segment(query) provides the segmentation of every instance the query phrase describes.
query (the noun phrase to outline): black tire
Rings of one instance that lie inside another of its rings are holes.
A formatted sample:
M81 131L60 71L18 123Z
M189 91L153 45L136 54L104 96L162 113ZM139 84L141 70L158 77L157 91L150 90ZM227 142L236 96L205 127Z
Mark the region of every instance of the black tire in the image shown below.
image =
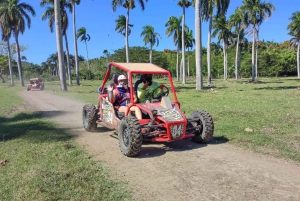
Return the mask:
M195 111L191 114L190 119L199 118L199 121L194 122L190 122L189 125L193 126L197 126L202 125L200 128L196 128L194 132L195 135L192 138L193 141L199 143L206 143L210 141L212 139L214 130L214 125L213 120L210 114L207 112L203 110L199 110L201 111Z
M97 127L97 122L96 124L97 119L98 111L95 106L91 104L88 104L83 107L82 117L83 119L83 124L86 131L95 131Z
M41 85L41 90L44 90L44 84Z
M29 89L31 88L27 87L27 91L31 90Z
M127 116L123 118L122 119L119 124L118 130L119 146L121 151L125 156L132 157L138 155L141 149L142 143L142 137L140 125L139 121L133 116Z

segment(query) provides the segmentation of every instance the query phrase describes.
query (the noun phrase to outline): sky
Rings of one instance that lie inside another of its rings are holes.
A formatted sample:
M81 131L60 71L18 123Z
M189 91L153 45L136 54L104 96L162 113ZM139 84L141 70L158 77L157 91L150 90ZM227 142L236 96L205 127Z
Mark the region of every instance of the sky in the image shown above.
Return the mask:
M115 12L111 8L111 0L81 0L81 4L76 7L76 30L84 26L91 38L87 43L88 53L89 59L98 58L103 55L103 51L107 50L111 53L125 46L125 37L115 31L116 21L119 15L126 15L126 9L122 7L118 7ZM167 49L175 50L176 48L171 37L167 38L165 24L171 16L179 17L182 13L182 8L177 5L178 0L149 0L145 5L145 10L142 11L140 5L136 5L136 8L130 11L130 18L129 23L134 25L131 29L132 32L129 37L129 46L139 46L150 47L144 44L143 39L140 35L144 26L149 25L154 27L155 32L157 32L162 36L159 41L159 45L154 47L155 50L160 51ZM21 56L25 56L28 62L40 65L43 62L52 54L57 52L55 32L51 33L48 24L48 20L42 21L41 17L46 8L39 5L40 0L20 0L20 2L25 2L31 5L34 9L36 13L36 17L31 17L31 25L30 29L26 28L24 34L19 36L19 41L20 45L28 47L26 51L21 52ZM289 18L291 17L293 12L300 11L300 0L266 0L274 5L275 9L270 18L261 25L259 39L267 41L282 42L292 38L288 35L287 26L290 22ZM189 7L186 11L186 25L195 33L194 29L195 25L194 21L195 15L195 11L193 7ZM72 20L72 16L70 12L69 17L69 27L67 33L69 45L69 52L74 55L74 44ZM227 13L227 17L234 13L235 9L242 4L242 0L231 0ZM208 23L204 22L202 25L202 45L207 47ZM81 56L87 58L85 43L78 40L78 51ZM12 37L10 42L15 43L14 37ZM251 41L251 36L248 36L248 40ZM218 40L212 39L216 42Z

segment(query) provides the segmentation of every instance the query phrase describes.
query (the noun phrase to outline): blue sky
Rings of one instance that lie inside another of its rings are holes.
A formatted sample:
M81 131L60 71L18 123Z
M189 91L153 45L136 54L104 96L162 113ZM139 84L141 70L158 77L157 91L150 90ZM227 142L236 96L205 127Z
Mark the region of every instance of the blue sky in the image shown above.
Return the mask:
M88 44L89 59L98 58L103 55L105 49L112 53L115 49L123 48L125 44L125 37L115 31L115 21L119 15L126 15L126 10L120 6L114 13L111 7L111 0L81 0L81 4L76 7L77 22L76 23L77 29L84 26L91 38ZM161 37L159 44L155 49L160 51L166 49L176 49L172 41L172 37L168 38L165 33L166 29L165 24L170 16L174 16L179 17L182 13L182 9L177 4L178 0L150 0L145 4L145 9L143 12L138 4L134 10L131 10L130 17L130 24L133 24L131 35L129 37L129 46L145 46L141 37L142 27L148 25L153 26L156 32L160 33ZM32 20L31 28L26 30L24 34L19 36L19 44L25 46L29 49L21 53L22 56L26 56L28 62L36 64L40 64L48 58L50 54L57 52L56 45L55 32L51 33L47 25L48 21L42 21L41 16L45 9L39 6L39 0L21 1L19 2L26 2L34 8L36 12L36 16L31 18ZM300 11L300 4L299 0L266 0L275 6L275 10L271 18L264 22L260 28L260 40L280 42L290 39L286 27L290 23L289 19L293 12ZM194 8L191 7L186 10L186 24L195 34L194 27ZM70 53L74 54L72 18L70 13L69 18L70 22L67 37L68 35L69 49ZM236 8L242 4L242 0L232 0L226 16L230 16ZM207 38L208 23L202 23L202 43L206 48ZM78 40L78 47L79 55L86 57L86 51L84 43ZM10 41L14 43L14 37ZM249 40L251 40L251 36L248 36Z

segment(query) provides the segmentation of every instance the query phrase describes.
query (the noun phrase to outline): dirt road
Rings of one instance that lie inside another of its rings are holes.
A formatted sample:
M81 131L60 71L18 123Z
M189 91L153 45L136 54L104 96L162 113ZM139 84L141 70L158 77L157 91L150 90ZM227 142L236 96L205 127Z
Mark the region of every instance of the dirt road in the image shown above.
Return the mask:
M51 92L42 91L34 92L23 91L20 95L30 106L31 110L43 111L43 113L52 119L60 126L69 129L70 133L76 137L77 141L104 163L113 172L113 176L127 181L133 190L133 196L139 200L169 200L173 201L194 200L274 200L300 201L300 167L292 162L252 153L234 147L225 143L221 144L215 141L205 146L197 144L187 140L164 144L149 144L143 145L140 155L135 158L129 158L122 155L118 146L118 141L113 131L100 127L97 133L89 133L84 130L82 124L82 118L81 114L84 103L78 101L56 96ZM30 93L39 93L39 98L37 101Z

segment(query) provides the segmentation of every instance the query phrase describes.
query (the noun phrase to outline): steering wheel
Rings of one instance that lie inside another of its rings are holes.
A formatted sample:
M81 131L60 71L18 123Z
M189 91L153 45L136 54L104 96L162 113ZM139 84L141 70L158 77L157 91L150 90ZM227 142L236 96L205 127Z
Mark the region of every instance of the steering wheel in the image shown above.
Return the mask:
M168 86L167 88L165 85L161 85L157 87L152 91L151 98L154 99L159 99L159 101L162 97L167 96L168 96L169 92ZM157 90L161 90L162 91L158 94L156 95L158 96L154 97L155 93Z

